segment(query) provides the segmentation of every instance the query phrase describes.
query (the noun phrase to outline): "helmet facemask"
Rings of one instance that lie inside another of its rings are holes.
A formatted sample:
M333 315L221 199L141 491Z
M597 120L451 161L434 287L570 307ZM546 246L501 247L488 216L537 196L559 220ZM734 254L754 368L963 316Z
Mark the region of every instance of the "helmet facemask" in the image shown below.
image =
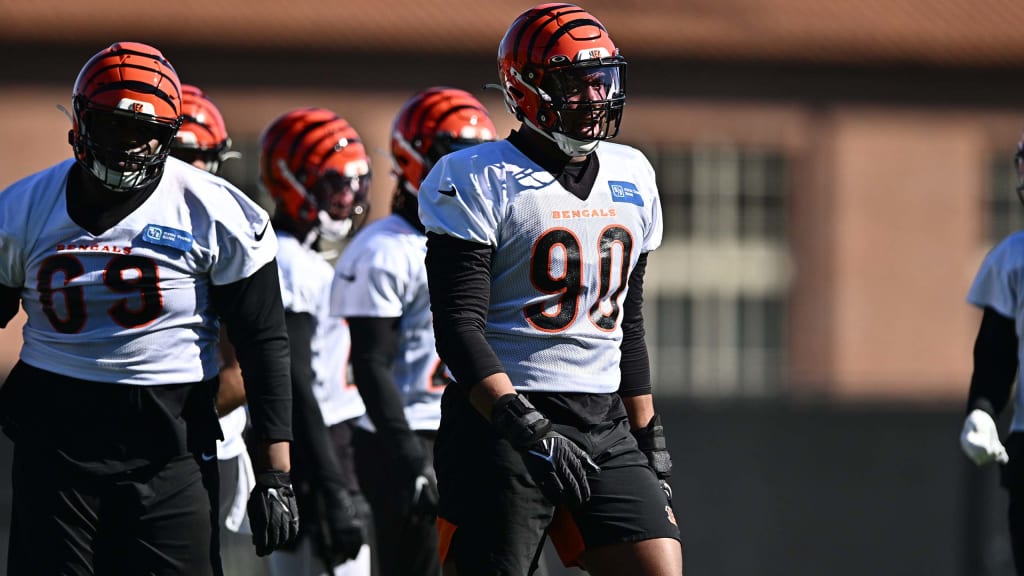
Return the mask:
M543 71L528 70L522 84L535 92L539 103L536 120L523 116L525 123L555 142L562 152L570 156L581 156L593 152L600 141L613 139L618 133L625 101L625 61L619 58L609 58L572 62L564 56L556 56ZM540 76L540 83L526 81Z
M318 232L320 237L328 241L341 241L361 226L369 212L369 190L371 179L369 168L365 163L352 162L345 168L349 175L342 174L335 170L327 170L312 186L310 192L317 206ZM356 164L363 166L352 166Z
M152 183L160 177L175 134L180 124L180 119L159 118L145 113L146 102L127 102L125 106L109 109L91 106L76 100L75 107L80 123L80 129L75 144L76 149L84 151L83 166L110 190L118 192L131 192Z

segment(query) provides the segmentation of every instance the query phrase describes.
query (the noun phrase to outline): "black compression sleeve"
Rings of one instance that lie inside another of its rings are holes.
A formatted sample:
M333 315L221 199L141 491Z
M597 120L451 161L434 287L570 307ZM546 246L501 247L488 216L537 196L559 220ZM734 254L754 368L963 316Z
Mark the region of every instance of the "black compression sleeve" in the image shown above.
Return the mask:
M292 439L291 426L292 413L289 350L276 261L272 261L249 277L230 284L210 287L210 295L214 308L226 325L229 338L234 346L243 374L254 434L258 441L288 441Z
M621 352L620 367L621 380L619 394L626 397L650 394L652 390L648 351L645 340L645 330L643 316L643 297L644 277L649 253L642 253L628 280L628 291L623 307L623 318L622 325L623 337L620 347Z
M295 441L292 445L292 453L298 456L294 464L301 474L313 481L315 486L331 491L344 489L340 465L330 443L327 429L313 391L314 373L312 366L311 341L315 331L315 319L311 314L286 312L285 317L290 346L293 407L293 426Z
M402 434L409 431L409 426L404 414L404 405L398 389L393 380L393 368L399 346L400 332L399 318L348 317L352 345L351 360L355 382L371 419L378 432L384 435Z
M11 319L17 314L20 304L20 296L21 288L12 287L4 285L0 285L0 328L5 328Z
M437 351L459 384L468 388L488 376L505 371L486 339L484 333L489 306L491 277L490 271L492 247L485 245L428 232L426 263Z
M400 318L348 317L352 346L351 358L354 378L368 414L387 449L383 456L389 458L388 468L393 472L400 483L416 477L422 472L426 458L419 440L411 430L404 414L404 403L393 377L393 367L399 350L400 330Z
M986 306L974 347L974 369L971 381L967 405L967 412L976 409L981 409L996 417L1005 407L1008 402L1018 367L1018 339L1013 319L1003 316L991 308Z

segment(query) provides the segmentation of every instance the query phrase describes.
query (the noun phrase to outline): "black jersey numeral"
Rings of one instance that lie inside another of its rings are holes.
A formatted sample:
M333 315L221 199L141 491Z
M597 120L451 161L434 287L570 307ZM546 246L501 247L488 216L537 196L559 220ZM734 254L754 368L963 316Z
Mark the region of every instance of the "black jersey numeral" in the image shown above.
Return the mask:
M152 259L131 255L119 255L111 258L103 272L103 283L111 291L120 294L138 294L138 298L128 297L118 300L108 310L108 314L115 323L126 328L136 328L146 325L158 318L163 311L163 301L159 286L158 266ZM83 287L69 284L76 278L85 273L84 265L78 257L66 253L47 257L41 264L37 278L37 288L42 308L55 331L68 334L82 332L88 319ZM63 311L58 311L54 297L58 295L63 302ZM54 286L55 281L59 282L59 286Z
M558 296L554 303L549 300L529 305L523 309L526 320L535 328L544 332L560 332L572 325L578 315L582 290L584 257L580 241L572 231L564 228L553 228L544 232L534 244L529 265L530 281L539 292ZM597 328L603 331L614 331L621 315L620 296L627 286L628 268L633 248L633 239L628 229L618 225L610 225L602 230L596 248L598 260L598 279L597 296L587 309L588 317ZM615 291L611 291L613 277L617 280Z

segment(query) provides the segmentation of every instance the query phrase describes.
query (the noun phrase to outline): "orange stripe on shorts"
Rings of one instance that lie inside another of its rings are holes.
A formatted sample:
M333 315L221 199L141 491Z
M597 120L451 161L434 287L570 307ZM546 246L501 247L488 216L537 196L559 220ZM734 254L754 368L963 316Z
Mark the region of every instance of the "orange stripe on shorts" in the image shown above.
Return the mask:
M436 521L436 526L438 534L438 547L440 564L444 566L457 526L449 521L439 516Z
M580 566L579 557L585 550L585 544L581 533L571 513L563 506L559 506L555 511L553 519L549 529L549 536L564 566L569 567Z

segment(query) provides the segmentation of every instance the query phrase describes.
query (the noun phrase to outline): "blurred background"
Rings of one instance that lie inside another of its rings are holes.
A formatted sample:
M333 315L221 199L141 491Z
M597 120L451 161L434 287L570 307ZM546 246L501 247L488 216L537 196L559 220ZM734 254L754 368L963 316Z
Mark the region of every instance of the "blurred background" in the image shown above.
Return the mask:
M983 576L1012 574L1003 495L994 469L975 470L957 448L979 314L964 302L971 280L988 248L1024 222L1011 160L1024 123L1024 33L1024 5L1004 0L941 2L918 0L591 0L581 4L603 22L629 63L628 100L619 140L644 150L658 171L666 234L648 269L646 317L658 410L663 413L677 472L673 479L688 576L777 575ZM0 188L69 156L68 120L55 106L68 106L76 74L89 57L116 40L142 41L162 49L185 82L198 85L219 105L241 158L227 163L224 176L256 197L259 132L276 116L292 107L312 105L333 109L353 123L373 152L373 218L386 213L394 183L386 150L391 119L409 95L431 85L448 85L472 91L489 107L502 135L515 126L495 91L484 91L483 84L497 81L497 44L512 19L536 1L273 0L180 1L144 4L113 1L0 0ZM20 320L0 332L0 376L17 360ZM0 557L6 553L9 481L0 483ZM10 443L0 439L0 473L10 470Z

